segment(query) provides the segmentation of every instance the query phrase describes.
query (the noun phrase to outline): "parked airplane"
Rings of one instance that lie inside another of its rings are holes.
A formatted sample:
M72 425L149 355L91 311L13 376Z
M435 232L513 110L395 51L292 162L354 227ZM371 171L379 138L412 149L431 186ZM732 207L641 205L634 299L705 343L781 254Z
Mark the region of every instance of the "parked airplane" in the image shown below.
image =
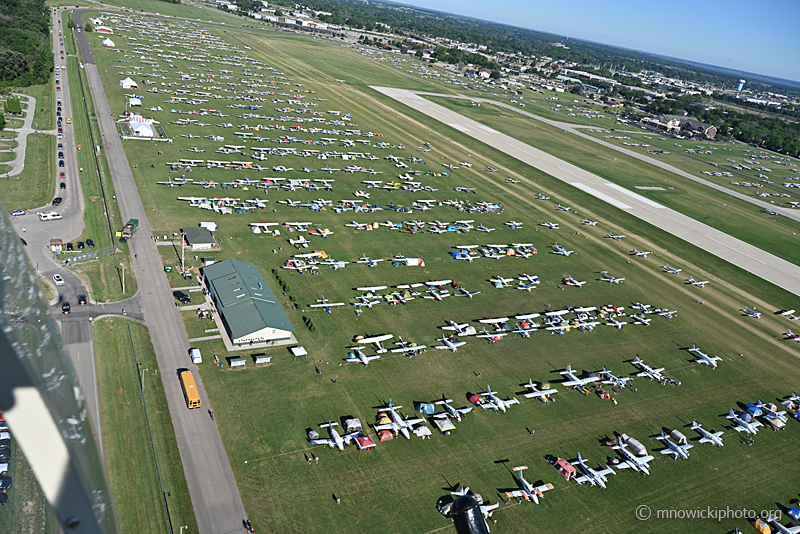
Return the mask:
M765 417L779 420L780 421L785 424L787 421L786 415L787 411L777 411L776 405L771 405L763 403L761 399L758 399L756 406L761 409Z
M800 534L800 526L787 527L780 523L775 515L771 515L768 519L777 530L778 534Z
M483 517L487 532L490 532L488 521L495 509L499 508L499 502L492 505L485 505L483 499L480 495L471 492L469 487L465 487L462 483L460 491L452 492L450 493L455 496L464 496L469 495L478 503L480 512Z
M724 446L723 440L721 438L724 432L720 431L714 433L710 432L702 428L702 425L698 424L696 420L693 420L692 426L689 428L696 430L700 433L702 437L699 441L699 443L710 443L713 445L720 447Z
M508 400L503 400L497 397L495 392L487 385L487 391L480 394L488 399L488 402L481 403L481 407L485 409L490 409L502 411L503 413L514 404L519 404L519 401L515 397Z
M496 288L502 288L509 287L514 280L513 278L506 279L499 276L497 276L488 280L493 283Z
M599 383L610 385L614 388L622 388L626 387L626 382L634 380L630 377L617 378L612 372L607 370L606 366L603 366L603 369L600 375L603 380Z
M567 212L570 211L570 207L566 207L559 204L556 206L556 210L563 211Z
M656 380L660 382L667 379L660 373L666 369L662 368L655 369L649 366L642 361L637 354L635 361L632 363L643 371L637 374L637 376L642 377L647 377L652 380Z
M510 229L514 230L522 228L523 224L524 223L517 222L512 220L505 223Z
M564 279L563 278L563 283L570 286L581 288L582 286L583 285L587 283L586 281L578 281L573 278L569 275Z
M578 465L585 474L574 479L578 484L582 484L588 482L593 486L597 485L604 489L606 489L607 475L616 473L611 467L597 471L589 467L578 451L577 455L577 459L570 464L574 465Z
M670 274L677 274L682 271L682 269L674 268L670 267L667 263L662 267Z
M602 271L601 273L603 277L598 281L606 281L611 283L618 284L624 281L626 277L618 278L614 277L613 275L609 275L607 271Z
M650 254L653 252L649 251L646 252L642 251L637 251L634 247L630 254L632 255L636 255L638 257L645 258Z
M557 243L554 243L553 248L554 249L553 254L555 254L565 256L569 256L577 253L573 251L569 251L564 247L559 246Z
M518 473L519 483L522 489L511 491L506 493L509 498L524 498L529 501L539 504L539 499L543 497L543 492L553 489L553 485L548 483L535 487L525 479L522 474L522 470L528 469L527 466L519 466L512 469Z
M510 177L509 177L505 179L507 183L516 184L520 183L520 180L516 180Z
M459 293L454 296L465 296L471 299L476 295L477 295L481 293L480 291L472 292L468 291L463 285L458 287Z
M751 317L756 319L760 319L762 313L749 310L747 306L742 310L739 310L744 312L746 316Z
M692 276L690 276L686 281L687 284L690 284L696 286L694 287L704 288L707 283L709 283L709 281L700 281L694 280Z
M368 367L369 362L380 358L381 356L379 354L372 356L368 356L362 351L360 347L356 346L350 348L355 352L354 356L352 353L346 360L347 363L361 363Z
M649 462L655 458L650 455L640 457L635 455L628 450L626 444L620 442L620 445L611 447L615 450L619 450L623 458L623 460L615 466L619 469L625 469L630 468L645 475L649 475Z
M686 460L689 456L688 449L692 448L693 444L679 445L670 440L668 436L664 432L663 427L660 435L655 438L662 441L667 445L666 449L660 450L661 454L672 454L676 460L679 458Z
M747 422L737 416L733 409L731 408L728 415L726 416L732 423L737 425L732 428L738 432L744 432L755 435L757 432L759 426L763 426L761 422L754 420L751 422Z
M573 372L570 365L567 366L565 371L560 371L559 374L566 376L569 380L561 383L561 385L567 387L571 386L576 388L580 388L589 383L597 382L601 379L596 376L579 379Z
M623 235L615 235L611 232L608 232L610 233L606 236L604 237L610 238L614 240L619 241L623 238L627 236Z
M547 222L540 223L540 225L546 227L550 229L559 229L559 224L557 223Z
M377 353L380 354L385 353L388 351L381 343L394 337L392 334L385 334L366 338L362 336L356 336L355 342L360 345L364 345L370 343L374 345Z
M290 244L297 246L300 246L304 248L308 248L309 243L310 245L310 240L307 240L304 236L300 236L298 239L294 239L290 238L289 240Z
M540 200L545 200L545 201L550 199L550 197L543 195L545 194L539 193L538 193L536 198Z
M455 408L450 404L454 401L451 399L447 399L443 394L442 400L436 401L435 404L443 406L446 412L434 415L435 418L451 418L461 422L462 417L474 409L475 408L470 406L460 409Z
M532 390L531 392L523 394L527 398L538 398L541 402L545 403L549 403L547 396L558 393L558 390L556 389L539 390L537 386L532 382L532 379L529 379L529 382L522 385Z
M454 331L459 335L474 335L476 330L467 323L459 324L453 321L448 321L449 325L447 326L441 327L443 330Z
M585 218L581 221L583 225L592 226L596 226L597 222L598 221L592 221L586 218Z
M424 418L410 419L404 419L396 412L403 406L394 406L391 398L388 405L388 409L391 414L393 421L392 423L374 426L374 430L383 430L387 429L391 430L396 434L400 433L401 434L408 439L410 439L410 431L413 431L413 426L424 422Z
M486 227L482 224L475 229L478 231L480 231L488 233L495 230L495 228L490 228Z
M322 308L329 313L332 313L332 307L337 306L342 306L346 305L343 302L331 303L322 294L322 298L317 300L317 304L312 304L308 307L313 308Z
M319 426L323 428L328 428L331 435L331 439L324 439L310 440L310 443L314 445L327 445L332 448L336 447L343 452L345 444L349 445L351 440L359 433L353 433L340 436L337 431L333 429L333 426L338 426L338 423L329 420L328 424L320 424Z
M385 260L381 259L372 260L369 258L364 254L362 254L362 257L358 260L354 261L356 262L354 263L365 264L369 267L376 267L378 262L384 261Z
M711 357L704 353L699 350L694 343L691 349L687 349L691 352L695 352L698 356L698 359L694 360L697 364L698 363L709 366L715 369L717 368L717 361L722 361L722 358L717 356Z
M441 341L445 345L435 346L433 348L440 349L446 349L451 351L456 352L458 347L462 346L466 344L466 342L458 340L455 336L444 336L436 340Z

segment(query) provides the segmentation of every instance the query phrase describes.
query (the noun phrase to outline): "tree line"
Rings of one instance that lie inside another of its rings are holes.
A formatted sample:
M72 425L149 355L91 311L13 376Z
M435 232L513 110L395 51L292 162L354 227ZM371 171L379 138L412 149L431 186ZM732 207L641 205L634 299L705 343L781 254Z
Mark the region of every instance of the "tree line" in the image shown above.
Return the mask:
M27 86L45 83L49 81L53 67L53 58L50 40L49 8L43 0L0 0L0 86Z

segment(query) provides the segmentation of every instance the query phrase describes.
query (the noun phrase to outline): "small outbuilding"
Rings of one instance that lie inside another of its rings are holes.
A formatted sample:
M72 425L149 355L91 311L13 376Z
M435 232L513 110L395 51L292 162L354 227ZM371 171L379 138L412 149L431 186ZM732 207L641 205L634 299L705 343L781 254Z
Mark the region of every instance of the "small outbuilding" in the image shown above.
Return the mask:
M188 227L186 228L181 228L181 231L184 235L186 245L190 247L192 251L206 251L211 250L216 247L217 244L215 239L207 227Z

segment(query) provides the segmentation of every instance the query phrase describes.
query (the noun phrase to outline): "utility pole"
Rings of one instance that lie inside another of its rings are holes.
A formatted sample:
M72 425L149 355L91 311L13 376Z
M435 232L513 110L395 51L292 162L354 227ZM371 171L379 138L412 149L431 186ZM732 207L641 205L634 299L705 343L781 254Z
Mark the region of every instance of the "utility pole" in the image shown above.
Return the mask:
M119 263L122 268L122 290L123 296L125 293L125 277L124 279L125 273L125 266L123 263Z
M181 275L182 277L185 270L185 232L181 231L181 243L182 247L181 262Z

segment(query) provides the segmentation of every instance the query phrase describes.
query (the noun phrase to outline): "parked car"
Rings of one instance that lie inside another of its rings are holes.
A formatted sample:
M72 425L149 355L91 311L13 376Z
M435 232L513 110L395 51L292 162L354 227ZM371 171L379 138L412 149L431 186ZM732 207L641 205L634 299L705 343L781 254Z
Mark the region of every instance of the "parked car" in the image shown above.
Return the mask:
M174 291L173 294L174 298L176 299L183 304L189 304L191 301L190 297L181 291Z
M66 250L69 251L74 251L74 246L72 242L68 242L67 244L66 242Z
M1 507L6 505L8 501L8 497L6 493L0 493L0 507Z
M94 241L90 238L89 238L87 239L86 240L86 245L90 248L94 248L95 246L95 245Z
M0 478L0 491L6 492L6 491L12 487L12 477L3 476L1 477Z
M9 460L11 456L10 451L10 449L4 449L0 450L0 461L4 462Z
M65 283L61 275L59 274L54 274L53 276L53 280L56 286L61 286L65 285Z
M79 250L83 250L85 247L85 243L82 241L78 241L77 243L77 247Z
M0 451L10 449L10 439L2 439L4 440L0 440Z

